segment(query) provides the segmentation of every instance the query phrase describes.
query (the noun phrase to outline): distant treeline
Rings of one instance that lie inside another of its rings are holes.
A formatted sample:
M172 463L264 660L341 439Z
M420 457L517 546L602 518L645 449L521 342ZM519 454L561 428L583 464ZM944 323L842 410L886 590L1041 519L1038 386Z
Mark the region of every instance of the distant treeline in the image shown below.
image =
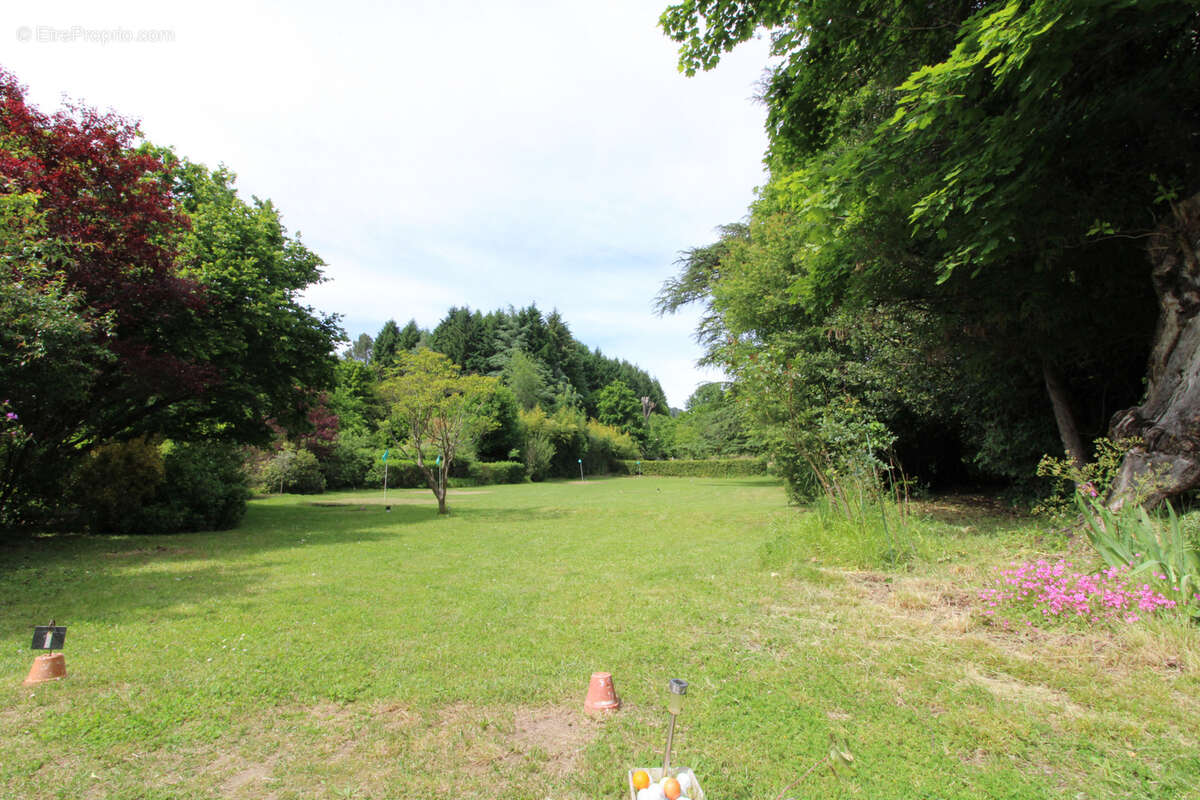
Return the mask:
M668 404L659 382L639 367L624 360L609 357L576 340L557 309L545 315L534 304L522 309L495 310L487 313L465 307L452 307L432 331L421 329L414 320L402 327L390 319L373 338L364 332L357 337L347 354L350 358L382 368L392 365L397 353L424 346L444 354L468 373L502 376L519 397L523 389L543 396L533 398L545 405L553 398L574 392L589 417L597 415L599 391L616 381L622 381L638 397L650 397L656 413L669 413Z

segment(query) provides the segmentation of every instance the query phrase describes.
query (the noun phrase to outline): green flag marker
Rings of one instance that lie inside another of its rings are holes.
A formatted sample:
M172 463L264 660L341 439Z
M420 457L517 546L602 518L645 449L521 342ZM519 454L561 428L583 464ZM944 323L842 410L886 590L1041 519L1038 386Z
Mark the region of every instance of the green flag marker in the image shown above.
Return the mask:
M442 456L439 454L436 459L435 466L440 466L440 465L442 461Z

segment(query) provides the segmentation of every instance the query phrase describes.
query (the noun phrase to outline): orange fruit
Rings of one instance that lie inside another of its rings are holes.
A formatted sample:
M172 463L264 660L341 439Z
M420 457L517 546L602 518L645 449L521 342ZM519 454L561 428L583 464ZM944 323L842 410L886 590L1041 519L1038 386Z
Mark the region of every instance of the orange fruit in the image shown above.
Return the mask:
M638 790L648 788L650 782L650 778L648 774L645 770L636 770L632 776L632 782L635 789Z
M662 786L663 791L668 800L675 800L681 795L681 787L678 781L674 778L668 778L663 781Z

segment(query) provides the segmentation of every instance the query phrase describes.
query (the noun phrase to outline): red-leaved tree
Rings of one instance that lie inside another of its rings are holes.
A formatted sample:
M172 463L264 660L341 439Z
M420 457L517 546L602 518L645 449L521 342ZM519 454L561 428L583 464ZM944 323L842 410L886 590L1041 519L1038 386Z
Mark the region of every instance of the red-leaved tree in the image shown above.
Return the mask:
M100 444L145 434L250 439L269 436L266 418L285 415L295 399L320 389L337 330L336 317L316 317L292 301L297 291L320 277L320 259L286 236L269 204L248 210L228 188L221 204L197 197L179 171L206 181L207 172L140 143L137 124L78 104L48 116L26 102L25 91L12 74L0 69L0 396L10 434L0 438L0 527L39 505L52 505L72 461ZM215 229L250 217L265 233L244 237L244 253L235 241L212 254L197 246L192 217ZM272 273L256 275L253 264L261 264Z

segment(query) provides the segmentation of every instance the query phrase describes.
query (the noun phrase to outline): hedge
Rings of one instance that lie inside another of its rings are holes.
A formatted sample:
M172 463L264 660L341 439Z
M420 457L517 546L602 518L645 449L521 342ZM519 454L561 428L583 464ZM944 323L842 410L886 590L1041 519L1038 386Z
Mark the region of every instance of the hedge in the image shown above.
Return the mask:
M414 461L392 458L386 464L386 469L388 488L427 488L428 484L423 473ZM385 465L376 458L367 472L365 488L381 488L385 471Z
M613 472L617 474L634 475L639 474L653 476L678 477L701 477L720 478L754 476L768 474L766 459L758 458L741 458L739 459L726 459L643 461L623 460L615 462Z
M508 461L501 461L497 462L474 462L469 465L469 477L479 485L520 483L524 481L526 469L524 463Z

